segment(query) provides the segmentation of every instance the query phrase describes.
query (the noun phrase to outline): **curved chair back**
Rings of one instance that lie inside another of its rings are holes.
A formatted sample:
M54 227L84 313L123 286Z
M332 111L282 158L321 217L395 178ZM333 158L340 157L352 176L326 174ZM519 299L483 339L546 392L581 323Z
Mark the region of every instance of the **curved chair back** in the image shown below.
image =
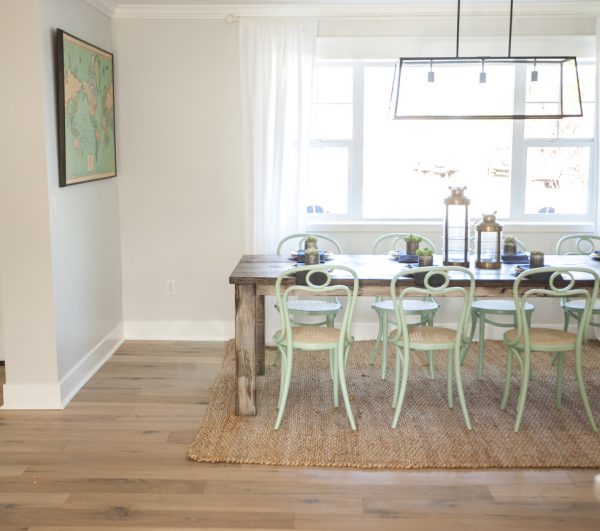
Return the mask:
M596 248L600 248L600 236L587 234L572 234L561 237L557 243L556 248L556 254L579 255L590 255Z
M321 250L331 250L338 254L342 254L342 248L340 243L332 237L328 235L319 233L296 233L284 237L279 243L277 247L277 255L281 255L286 248L290 251L293 251L304 248L304 241L309 234L318 238L318 248ZM322 242L328 242L323 246ZM298 241L293 245L294 240Z
M409 297L447 296L462 296L463 300L457 329L455 348L461 348L471 335L467 333L468 318L475 290L475 281L473 273L468 269L461 266L428 266L402 270L393 277L390 287L391 297L394 302L394 306L398 327L396 333L395 341L404 338L405 347L408 348L408 327L407 318L403 308L403 301ZM416 285L402 287L402 283L410 276L414 277Z
M517 333L513 344L522 342L527 350L529 346L529 326L525 310L525 304L531 297L553 297L561 299L566 298L577 298L585 301L582 316L579 322L577 337L578 343L582 343L585 339L595 300L597 299L600 277L593 269L582 267L542 267L524 271L516 279L513 285L513 296L517 312ZM579 288L575 287L576 279L585 279L592 282L591 289ZM537 282L529 288L528 283Z
M281 325L280 332L287 337L288 341L293 342L292 329L296 325L288 310L288 300L292 297L298 297L317 296L324 297L347 296L347 301L343 309L340 329L340 343L339 348L343 349L344 340L351 341L350 327L354 311L359 284L357 273L353 269L343 265L328 264L324 265L319 264L289 268L278 276L275 287L275 292L280 313ZM296 281L302 283L286 285L295 275Z
M422 247L427 247L431 249L436 253L437 249L433 241L426 237L412 233L404 233L396 232L394 233L388 233L378 237L374 242L372 246L372 254L379 254L393 250L398 250L400 246L404 246L404 238L412 235L421 238Z

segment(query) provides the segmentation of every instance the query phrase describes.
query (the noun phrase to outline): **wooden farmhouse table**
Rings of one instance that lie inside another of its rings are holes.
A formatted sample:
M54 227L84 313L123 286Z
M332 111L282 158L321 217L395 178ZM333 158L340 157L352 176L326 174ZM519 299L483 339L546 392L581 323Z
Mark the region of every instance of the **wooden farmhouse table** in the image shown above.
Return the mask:
M243 416L256 415L256 375L264 375L265 323L264 296L275 294L275 282L280 273L296 264L285 256L269 255L244 255L230 275L229 282L235 285L235 339L237 390L236 414ZM408 266L391 259L386 255L338 255L328 263L348 265L357 272L359 280L359 296L389 296L390 282L393 276ZM470 268L476 277L476 297L512 298L512 286L515 279L514 265L503 264L500 269L477 269L472 262ZM546 255L545 264L549 266L565 266L588 267L600 274L600 263L586 255ZM592 282L581 279L576 285L582 287L591 286ZM441 265L443 259L439 255L434 258L434 265ZM413 284L412 280L407 278L406 285Z

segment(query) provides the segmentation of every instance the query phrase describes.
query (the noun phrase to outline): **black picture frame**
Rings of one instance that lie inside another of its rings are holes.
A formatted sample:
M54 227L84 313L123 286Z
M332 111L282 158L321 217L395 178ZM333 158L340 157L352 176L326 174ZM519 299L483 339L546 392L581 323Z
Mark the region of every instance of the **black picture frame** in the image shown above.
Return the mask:
M57 96L59 180L60 187L117 177L116 152L116 130L114 96L114 62L113 54L74 36L58 28L56 34Z

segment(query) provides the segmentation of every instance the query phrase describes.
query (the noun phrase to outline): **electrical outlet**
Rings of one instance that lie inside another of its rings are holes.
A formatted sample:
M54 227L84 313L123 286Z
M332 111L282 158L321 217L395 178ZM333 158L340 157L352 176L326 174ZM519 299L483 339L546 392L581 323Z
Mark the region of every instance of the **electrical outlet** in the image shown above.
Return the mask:
M170 295L174 295L176 293L175 284L175 280L173 279L167 279L167 282L166 293Z

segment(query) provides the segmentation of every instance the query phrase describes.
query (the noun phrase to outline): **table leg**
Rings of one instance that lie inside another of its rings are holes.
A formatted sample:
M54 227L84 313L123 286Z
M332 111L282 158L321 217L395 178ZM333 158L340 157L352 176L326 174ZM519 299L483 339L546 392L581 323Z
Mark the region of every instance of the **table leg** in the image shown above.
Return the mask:
M265 299L264 295L256 295L255 317L255 345L256 367L256 374L262 377L265 373Z
M236 398L236 414L242 416L249 416L256 415L256 363L255 359L256 351L256 305L256 286L252 284L235 285L235 336L236 370L237 389Z

